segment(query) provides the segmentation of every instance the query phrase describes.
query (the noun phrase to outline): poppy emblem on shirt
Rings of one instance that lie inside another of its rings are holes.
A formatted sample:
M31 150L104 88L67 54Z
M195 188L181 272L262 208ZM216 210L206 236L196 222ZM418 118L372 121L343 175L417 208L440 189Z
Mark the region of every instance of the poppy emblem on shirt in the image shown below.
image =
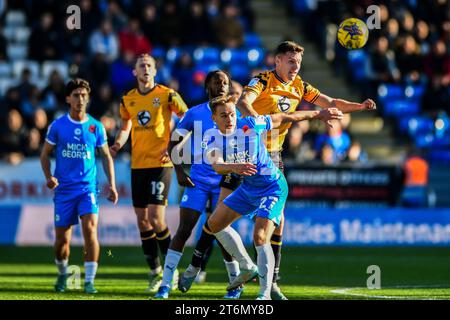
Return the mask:
M248 125L244 125L242 128L243 132L246 133L247 132L249 128Z
M95 133L96 127L95 125L91 125L89 126L89 130L91 133Z

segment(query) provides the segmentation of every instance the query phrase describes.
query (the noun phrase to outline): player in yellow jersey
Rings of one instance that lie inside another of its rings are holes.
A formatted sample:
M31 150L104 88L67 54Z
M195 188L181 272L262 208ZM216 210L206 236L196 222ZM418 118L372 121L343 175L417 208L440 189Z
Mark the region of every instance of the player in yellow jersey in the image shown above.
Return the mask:
M122 121L122 127L110 149L113 156L121 149L128 139L131 131L131 176L132 200L141 237L143 253L150 268L148 292L156 292L162 280L162 269L158 254L158 247L164 257L166 255L171 239L169 230L165 221L165 210L173 169L173 165L166 151L170 140L170 126L172 113L176 113L178 117L182 117L187 110L187 106L178 93L171 89L154 82L156 71L155 60L148 53L138 56L133 73L139 85L123 96L120 106L120 113Z
M251 80L245 87L237 105L243 117L250 115L283 113L294 112L303 99L322 108L336 108L345 113L366 110L375 110L376 106L373 100L368 99L361 103L350 102L342 99L332 98L322 93L305 81L298 75L303 57L304 48L292 41L283 41L275 50L275 69L261 73ZM283 163L281 157L282 146L291 124L283 124L279 128L268 133L266 143L267 148L273 160L283 172ZM275 266L272 292L272 299L287 299L280 290L276 282L278 277L281 258L282 233L284 224L284 215L280 224L273 234L271 242L275 258ZM221 183L224 193L221 198L228 194L238 186L234 178L225 176Z

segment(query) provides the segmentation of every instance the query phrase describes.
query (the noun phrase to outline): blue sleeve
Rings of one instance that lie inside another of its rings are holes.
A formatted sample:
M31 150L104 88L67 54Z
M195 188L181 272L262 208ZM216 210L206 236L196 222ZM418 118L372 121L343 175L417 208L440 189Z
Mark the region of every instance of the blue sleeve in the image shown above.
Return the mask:
M106 131L102 123L99 122L98 125L97 136L96 147L100 147L107 143L107 136Z
M183 129L189 131L193 131L193 122L192 111L191 113L189 109L184 115L180 121L178 123L176 127L176 129Z
M243 125L248 125L248 127L254 129L256 132L261 133L261 132L271 130L273 127L272 121L270 115L260 115L256 117L250 116L248 116L243 119Z
M56 122L54 120L50 125L47 130L46 141L52 145L56 145L58 143L58 139Z

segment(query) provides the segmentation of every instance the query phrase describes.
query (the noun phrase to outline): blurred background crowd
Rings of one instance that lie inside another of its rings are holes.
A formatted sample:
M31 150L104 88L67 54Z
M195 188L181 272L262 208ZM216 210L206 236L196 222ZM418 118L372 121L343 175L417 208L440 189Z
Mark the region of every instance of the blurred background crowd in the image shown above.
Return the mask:
M110 140L114 137L119 125L118 109L121 95L136 85L132 70L136 55L147 51L156 58L158 73L155 81L177 90L190 107L206 100L203 84L207 72L219 68L228 70L235 81L234 91L238 94L251 77L261 71L273 68L274 58L270 48L264 47L260 35L255 30L256 15L249 0L160 0L97 0L63 1L0 0L0 158L14 165L26 157L38 156L49 122L67 111L64 94L64 84L71 77L83 77L91 83L92 91L89 113L104 123ZM442 0L430 0L376 1L380 9L381 29L370 31L369 41L363 50L346 51L336 41L336 29L342 20L351 16L367 20L365 8L376 2L367 0L341 1L281 0L276 2L290 18L292 28L299 28L307 40L319 48L323 57L360 97L371 97L377 100L380 116L394 127L396 134L404 138L411 148L424 150L428 160L450 162L449 98L450 66L450 37L449 2ZM368 161L369 157L362 144L348 129L352 117L347 116L330 131L313 123L303 122L291 128L284 151L284 157L298 163L312 161L333 165L345 162L355 163ZM81 30L69 30L66 26L66 7L77 3L81 9ZM307 103L302 103L301 108L313 108ZM305 52L305 60L309 59L313 53ZM310 83L321 90L321 83Z

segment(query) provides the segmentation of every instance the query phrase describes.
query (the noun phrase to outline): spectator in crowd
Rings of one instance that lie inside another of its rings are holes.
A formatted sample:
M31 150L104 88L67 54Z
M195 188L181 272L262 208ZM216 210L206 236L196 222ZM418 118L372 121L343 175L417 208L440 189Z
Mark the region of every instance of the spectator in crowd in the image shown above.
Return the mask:
M150 3L150 4L145 5L144 10L143 8L141 20L142 29L146 38L152 43L156 45L160 44L160 38L159 36L160 32L160 28L158 19L158 15L156 6Z
M110 20L105 19L101 23L100 29L95 30L92 34L90 38L90 53L93 55L101 54L105 55L107 62L111 63L117 59L119 55L119 42L117 38L116 34L113 30L112 25Z
M416 25L415 28L415 37L419 46L420 54L423 55L427 55L430 51L430 33L429 26L425 21L421 20L419 20Z
M50 74L48 86L46 86L41 94L41 105L45 110L53 115L57 110L64 110L66 104L65 99L65 84L63 78L57 70L55 70Z
M156 68L158 72L155 77L155 82L157 83L164 84L168 84L172 79L173 81L172 73L173 73L170 67L166 64L165 65L165 61L163 57L155 58L156 62Z
M38 157L40 154L42 143L42 137L40 132L36 128L32 128L29 132L28 137L26 141L26 143L23 149L23 155L26 157Z
M309 131L310 125L309 121L303 121L295 124L291 127L288 133L287 140L287 145L282 152L282 156L292 160L296 163L303 163L314 159L315 154L312 148L314 144L314 135Z
M29 53L28 55L30 59L35 60L42 62L46 60L57 60L61 58L61 50L62 40L58 32L54 26L54 15L50 12L46 12L42 14L40 19L40 23L38 27L33 29L29 39Z
M115 93L118 94L126 93L127 90L131 89L135 81L135 77L133 75L133 70L135 61L135 57L134 53L130 51L125 51L123 57L112 64L111 69L111 81L112 87Z
M375 42L375 47L369 56L367 60L366 69L367 78L371 81L370 86L375 90L372 90L371 95L373 97L380 83L391 82L398 82L400 79L400 72L397 67L395 57L395 52L389 49L389 43L387 38L381 35Z
M128 21L128 17L126 15L122 10L122 9L119 4L116 0L112 0L111 2L110 0L107 9L105 13L105 18L111 21L112 26L115 33L119 33L120 31L125 29L127 26Z
M388 38L389 42L389 47L396 52L398 47L399 47L399 40L398 42L399 36L399 25L398 21L394 18L390 18L387 23L386 30L386 37Z
M81 16L80 20L82 21L82 30L83 30L82 34L86 36L90 35L96 28L98 26L99 22L100 11L97 6L93 4L92 0L81 0L80 2Z
M346 156L345 161L349 162L350 163L363 163L368 161L368 157L366 152L364 151L363 150L361 145L360 142L356 141L352 141L351 145Z
M97 53L92 59L89 65L88 72L88 79L91 84L93 89L98 87L102 83L111 81L112 71L112 67L115 63L119 61L120 59L117 60L111 65L106 55L101 53Z
M237 104L237 102L241 95L243 90L243 88L241 84L239 82L232 80L231 82L231 86L230 95L233 96L234 102L235 100Z
M194 73L194 64L192 58L188 52L184 52L177 61L173 69L173 74L174 78L176 78L178 82L184 84L180 89L180 93L183 97L189 95L190 87L192 86L192 82Z
M146 53L150 54L152 49L151 45L147 38L145 37L140 28L140 21L136 18L132 18L129 22L128 28L127 28L119 33L120 49L122 53L128 51L132 52L136 56L140 54Z
M24 154L24 146L27 145L28 133L24 125L23 119L20 113L15 109L13 109L8 112L7 118L6 125L2 125L0 129L1 132L0 137L0 153L2 158L7 162L13 165L17 165L23 160Z
M40 143L43 143L45 139L46 133L49 123L47 114L44 109L40 108L39 108L35 110L32 121L31 126L31 128L36 130L39 132L40 136Z
M111 88L108 83L104 83L99 86L99 88L93 92L92 102L89 107L89 112L94 118L99 119L105 114L113 111L113 96Z
M243 44L244 38L244 29L238 18L239 13L239 9L233 3L227 3L224 8L222 15L217 18L214 22L214 27L215 35L219 45L223 47L230 48L235 48L239 47Z
M402 79L406 83L418 83L421 79L421 75L423 62L421 57L419 54L419 47L416 41L412 35L408 35L402 38L401 50L397 56L396 54L396 62L399 69L401 73Z
M182 19L180 19L181 12L179 11L178 6L176 2L171 0L164 2L162 15L160 21L160 40L163 46L168 47L175 47L180 45L182 41L183 35L183 31L186 26L184 26Z
M424 71L428 79L428 83L422 106L424 110L432 113L432 116L435 116L435 113L440 110L444 110L450 113L450 99L449 95L450 75L450 55L447 51L445 43L441 40L438 40L433 43L431 53L425 58L424 65Z

